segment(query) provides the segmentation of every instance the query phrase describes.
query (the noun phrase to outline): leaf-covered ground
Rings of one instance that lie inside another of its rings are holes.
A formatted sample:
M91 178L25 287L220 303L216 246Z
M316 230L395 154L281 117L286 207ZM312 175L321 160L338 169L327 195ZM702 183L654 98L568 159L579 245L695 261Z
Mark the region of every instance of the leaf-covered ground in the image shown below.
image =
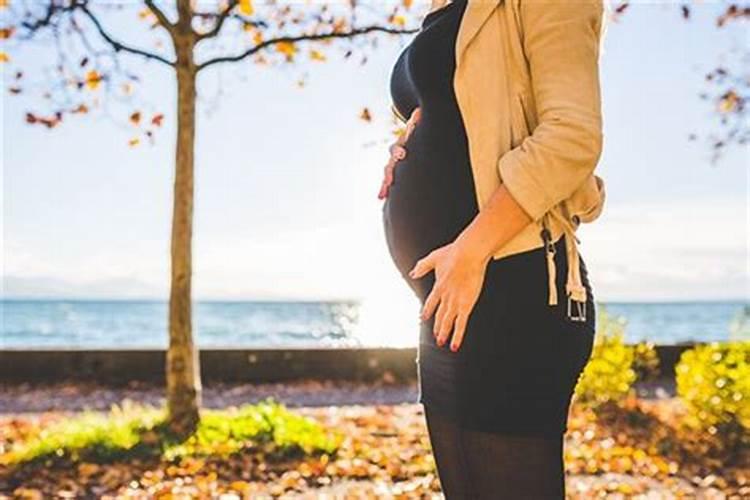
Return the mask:
M336 453L294 458L270 458L261 446L250 446L229 456L184 457L171 460L151 458L104 464L89 462L72 463L66 459L0 470L0 492L11 498L273 498L441 498L421 407L412 403L393 404L346 405L293 408L294 413L303 414L344 436ZM681 427L683 409L675 398L667 397L650 399L633 398L618 407L612 407L597 414L578 405L573 405L565 452L569 498L750 498L750 452L744 448L729 450L717 437L688 431ZM32 436L75 413L54 411L7 414L0 418L0 447L7 451L14 442Z

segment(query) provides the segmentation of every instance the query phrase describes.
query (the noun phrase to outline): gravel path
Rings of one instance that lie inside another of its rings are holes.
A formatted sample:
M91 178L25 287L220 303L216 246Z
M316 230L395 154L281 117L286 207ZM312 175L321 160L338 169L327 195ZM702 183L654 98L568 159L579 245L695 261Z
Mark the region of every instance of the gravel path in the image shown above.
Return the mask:
M391 384L383 382L366 384L357 382L304 380L287 383L237 384L214 384L203 386L203 406L209 408L220 408L257 402L269 396L291 407L339 406L343 405L416 403L417 399L417 383L403 384ZM0 383L0 414L17 414L53 411L108 410L112 404L118 404L125 400L130 400L145 404L158 405L164 401L164 387L154 385L132 384L125 387L114 387L95 384L69 383L39 385L27 384L10 385Z
M416 382L402 384L385 381L370 383L338 381L301 380L292 382L251 384L209 384L203 387L203 406L207 408L220 408L257 402L271 396L288 407L302 407L417 403L418 393ZM126 400L147 404L158 405L164 401L164 386L150 384L134 383L121 387L76 382L51 384L0 384L0 414L18 414L54 411L107 410L114 404L119 404ZM665 380L638 385L638 396L649 400L674 396L674 384Z

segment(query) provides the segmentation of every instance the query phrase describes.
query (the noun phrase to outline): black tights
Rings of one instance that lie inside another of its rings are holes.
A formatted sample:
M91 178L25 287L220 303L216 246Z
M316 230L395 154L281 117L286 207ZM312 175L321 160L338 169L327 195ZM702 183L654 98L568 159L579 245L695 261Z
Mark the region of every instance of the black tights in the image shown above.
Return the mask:
M446 417L430 411L425 406L425 415L431 443L443 492L447 500L484 499L563 500L565 495L563 455L563 436L555 438L510 435L465 429Z

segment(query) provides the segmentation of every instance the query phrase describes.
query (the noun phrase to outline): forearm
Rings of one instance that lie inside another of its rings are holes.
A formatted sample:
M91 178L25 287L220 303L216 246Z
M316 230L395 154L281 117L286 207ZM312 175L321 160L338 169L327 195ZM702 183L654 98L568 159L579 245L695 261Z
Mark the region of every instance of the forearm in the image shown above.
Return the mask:
M460 234L454 242L471 258L484 262L488 262L496 251L531 223L532 219L515 200L507 189L504 184L500 184L486 204L479 212L468 226Z

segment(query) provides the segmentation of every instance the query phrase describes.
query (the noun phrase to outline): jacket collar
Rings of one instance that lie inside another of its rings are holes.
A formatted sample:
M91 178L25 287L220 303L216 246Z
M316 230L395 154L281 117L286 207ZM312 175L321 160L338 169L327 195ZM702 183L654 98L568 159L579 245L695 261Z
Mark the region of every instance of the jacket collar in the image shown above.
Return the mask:
M471 41L476 35L481 27L486 21L494 10L504 0L467 0L466 9L459 28L456 45L456 67L460 64L464 52Z

